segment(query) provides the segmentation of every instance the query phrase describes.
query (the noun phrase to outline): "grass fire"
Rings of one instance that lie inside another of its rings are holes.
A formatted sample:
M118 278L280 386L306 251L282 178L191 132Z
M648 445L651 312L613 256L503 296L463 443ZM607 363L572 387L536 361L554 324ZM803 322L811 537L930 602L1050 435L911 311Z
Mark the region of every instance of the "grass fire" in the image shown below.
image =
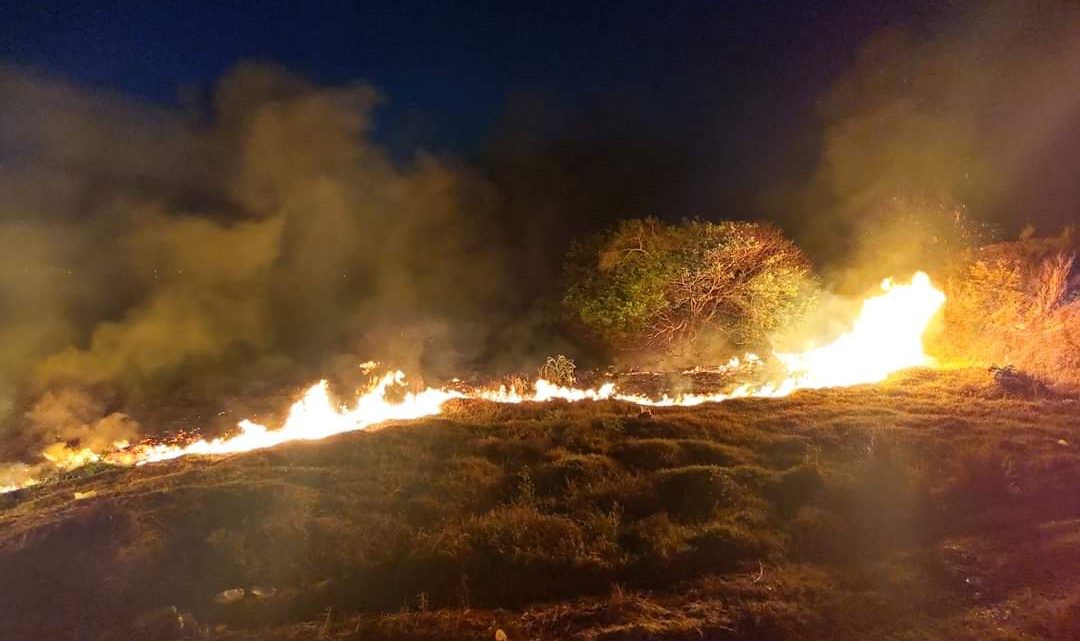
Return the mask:
M5 14L0 59L0 617L0 639L16 641L332 640L950 640L1080 639L1080 268L1079 183L1066 168L1080 167L1080 93L1073 83L1080 17L1071 3L985 3L944 8L852 2L827 17L818 3L765 3L729 12L710 7L535 8L353 8L317 3L253 15L223 7L50 7L48 2Z
M292 406L281 427L271 430L245 419L239 423L239 434L178 445L151 444L131 446L124 442L115 443L113 452L95 452L87 448L50 447L41 454L60 470L71 470L98 461L138 465L192 455L231 454L269 447L295 440L316 440L394 420L413 419L440 414L443 404L452 399L481 399L498 403L616 400L646 406L690 406L735 398L785 396L796 390L879 382L899 369L928 364L933 360L923 352L922 337L926 327L944 301L944 295L930 284L929 276L919 271L909 284L895 285L888 280L881 285L885 293L866 300L852 328L830 344L801 353L778 353L774 355L782 364L783 378L776 382L744 383L727 392L703 394L687 393L657 398L619 392L611 381L597 388L583 389L566 387L540 377L527 389L507 388L427 389L417 393L407 393L396 400L387 400L388 387L405 383L405 373L399 370L385 375L353 402L337 407L329 398L326 380L316 383ZM25 478L0 489L0 493L36 485L39 479ZM749 354L740 362L756 363L759 357Z

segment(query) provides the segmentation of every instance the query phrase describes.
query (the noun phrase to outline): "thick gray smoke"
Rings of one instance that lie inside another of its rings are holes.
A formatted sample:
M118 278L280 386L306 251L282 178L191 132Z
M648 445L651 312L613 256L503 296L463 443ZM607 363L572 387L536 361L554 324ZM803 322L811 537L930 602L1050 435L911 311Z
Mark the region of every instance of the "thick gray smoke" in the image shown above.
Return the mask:
M331 366L375 357L416 369L436 370L478 352L485 337L479 320L499 289L501 265L492 223L491 190L468 171L420 152L408 163L394 163L369 137L376 92L365 86L321 88L273 67L249 65L237 68L217 84L205 109L167 109L96 91L88 91L19 68L0 67L0 320L0 460L22 455L59 440L83 446L138 435L138 427L125 414L145 416L173 403L210 406L263 385L297 382Z

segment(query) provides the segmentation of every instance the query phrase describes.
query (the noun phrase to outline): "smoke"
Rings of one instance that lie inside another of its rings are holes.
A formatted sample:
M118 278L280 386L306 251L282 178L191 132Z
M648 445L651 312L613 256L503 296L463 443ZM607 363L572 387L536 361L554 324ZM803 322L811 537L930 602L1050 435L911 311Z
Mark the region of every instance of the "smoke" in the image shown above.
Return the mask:
M483 316L502 288L503 261L494 224L492 190L473 173L454 163L420 153L406 162L395 162L371 140L372 111L380 97L368 86L319 87L274 67L244 64L219 81L204 107L168 109L100 91L85 90L17 67L0 67L0 258L0 415L6 459L58 443L87 448L138 435L138 426L125 415L164 417L172 410L208 414L226 398L258 385L296 383L352 357L385 359L415 369L443 369L479 353L487 337Z
M850 70L839 79L820 103L820 162L806 181L772 201L809 251L827 260L834 281L864 283L899 269L913 270L959 242L981 238L990 227L1013 233L1030 221L1048 231L1075 219L1075 207L1080 198L1080 184L1070 176L1080 161L1080 87L1074 80L1080 60L1080 12L1073 3L991 3L961 3L941 12L934 24L890 28L867 41Z
M138 426L134 421L122 413L109 411L109 402L102 396L71 388L62 388L45 392L27 413L27 418L37 427L45 432L43 436L54 443L76 443L80 446L101 452L119 441L130 439L137 434Z
M443 375L477 362L509 368L541 349L563 352L567 346L545 326L568 242L616 219L649 215L737 217L719 198L702 204L687 196L700 187L703 159L636 117L620 122L621 108L584 119L521 105L496 127L479 171L420 151L402 162L373 142L373 113L382 98L369 85L319 86L273 66L242 64L219 81L203 99L171 109L103 91L86 89L18 67L0 66L0 413L0 460L23 456L59 442L73 447L131 437L192 417L205 426L230 399L259 396L330 373L344 382L364 374L354 363L378 358L414 371ZM1048 231L1074 219L1080 184L1072 175L1080 160L1080 95L1080 15L1065 3L964 3L942 11L936 23L893 28L875 36L819 103L819 162L798 184L769 194L768 205L842 292L862 294L881 277L930 268L947 251L982 238L991 226L1013 231L1032 221Z

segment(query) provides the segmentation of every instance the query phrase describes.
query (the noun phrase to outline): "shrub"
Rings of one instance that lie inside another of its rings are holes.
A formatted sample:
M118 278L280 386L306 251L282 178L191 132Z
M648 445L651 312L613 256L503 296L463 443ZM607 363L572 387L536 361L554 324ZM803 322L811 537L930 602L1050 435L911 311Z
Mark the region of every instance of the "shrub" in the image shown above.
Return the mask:
M839 561L848 558L856 548L850 541L859 534L851 524L844 522L833 512L814 506L803 506L794 516L789 525L792 552L798 560L816 560Z
M650 477L640 476L622 475L610 479L601 486L593 488L588 493L576 498L598 509L610 511L621 510L626 517L633 519L645 518L660 512L664 509L655 487Z
M804 312L811 299L814 282L807 257L775 227L760 223L687 221L673 226L653 219L623 221L613 229L574 247L567 259L568 288L562 302L575 323L587 329L609 348L630 353L646 347L673 354L686 351L707 333L731 349L764 344L769 334L790 324Z
M700 439L688 439L680 441L684 461L689 464L708 464L729 467L744 462L747 458L747 452L737 447Z
M955 456L955 470L948 490L953 503L958 506L980 508L997 505L1008 500L1014 490L1016 473L1011 459L1002 451L974 446L961 449Z
M872 436L858 460L854 461L849 474L830 474L819 504L835 512L842 521L848 524L847 531L859 532L859 536L851 540L852 554L874 557L900 545L907 545L924 535L933 502L930 498L925 454L912 449L911 444L892 434L885 433Z
M545 514L530 506L515 505L496 509L470 521L465 527L471 547L466 564L468 575L474 578L479 598L500 603L524 602L565 592L567 576L575 576L575 588L583 590L594 588L617 562L617 547L614 540L616 529L611 520L593 514L584 524L562 516Z
M944 283L947 300L943 313L942 331L933 343L933 350L945 358L1015 366L1050 380L1075 384L1080 383L1080 301L1075 256L1080 247L1075 231L1068 229L1056 238L1034 238L984 247L967 255L949 274Z
M361 578L378 566L392 562L403 553L405 544L410 538L408 524L394 516L382 514L373 514L366 517L362 528L357 528L353 520L337 516L325 515L314 519L307 534L311 543L311 563L325 576L344 581ZM263 553L261 561L265 563L271 558L277 564L284 555L267 554L265 549L261 550L255 549L254 553ZM254 575L252 579L270 580L270 577ZM246 545L251 548L251 537L247 537ZM229 557L240 552L229 550ZM239 543L245 543L245 539L241 538Z
M485 506L497 497L499 488L504 484L504 473L502 467L484 458L473 456L456 456L434 465L431 479L422 479L417 486L426 490L443 505L456 504Z
M479 493L481 489L489 489L499 484L503 475L502 468L486 459L475 456L455 456L438 463L434 470L433 486L439 493L448 497L453 495L464 494L469 497Z
M689 521L701 521L710 517L717 508L731 504L737 492L734 483L721 467L705 465L697 465L658 471L654 476L654 483L662 504L673 517Z
M671 561L688 550L687 541L689 528L672 522L667 514L660 513L634 522L624 530L620 537L620 543L629 553L640 568L653 573L670 565Z
M674 467L680 465L682 458L682 450L678 442L670 439L650 438L626 441L615 446L612 451L612 455L625 465L632 468L651 470Z
M797 604L776 600L752 601L745 603L737 622L737 638L749 641L796 641L815 637L810 631L824 627L816 613Z
M542 514L533 508L525 506L508 506L491 511L474 519L467 529L472 546L478 552L494 555L515 564L526 565L532 564L573 566L583 543L582 530L572 521L561 516Z
M718 524L709 527L692 538L689 542L692 548L691 559L694 567L719 571L728 571L747 561L763 560L777 552L781 547L780 543L774 536L764 531L756 533L746 528L728 524Z
M742 463L748 458L748 454L740 448L698 439L677 439L647 438L626 441L618 444L612 448L612 455L623 464L634 469L653 470L690 465L717 465L728 467Z
M617 470L616 463L606 456L594 454L568 454L537 468L536 473L538 488L542 493L548 494L565 492L570 486L586 486L600 481L615 474Z
M803 465L791 469L777 475L773 483L768 488L766 494L775 505L780 513L785 516L790 516L815 495L821 492L824 488L824 480L816 467Z
M543 365L539 368L538 375L539 378L560 386L567 387L573 386L575 382L576 363L571 359L561 354L553 357L548 357Z

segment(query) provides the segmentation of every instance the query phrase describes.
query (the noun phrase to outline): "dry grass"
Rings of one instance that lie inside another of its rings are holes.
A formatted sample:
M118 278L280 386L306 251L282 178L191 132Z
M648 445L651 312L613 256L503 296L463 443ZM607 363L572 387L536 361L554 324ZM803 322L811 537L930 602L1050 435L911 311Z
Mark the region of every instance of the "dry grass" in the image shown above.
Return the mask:
M1069 228L1056 238L1031 239L981 248L956 265L945 281L947 297L941 333L935 340L935 350L947 359L973 361L1002 366L1011 365L1031 373L1052 384L1080 387L1080 288L1080 276L1075 259L1080 246L1075 229Z
M476 401L456 404L447 417L217 460L183 460L131 470L96 469L0 500L0 639L135 639L150 624L133 622L167 605L192 614L211 639L491 639L500 628L512 639L899 639L1072 638L1080 593L1080 504L1074 494L1080 475L1080 416L1074 398L1012 396L983 370L916 371L881 386L807 392L783 399L750 399L689 409L659 409L644 418L633 405L602 403L501 406ZM248 594L236 604L215 603L215 594L241 586ZM174 616L152 638L179 638ZM97 490L97 497L76 502L74 491Z

